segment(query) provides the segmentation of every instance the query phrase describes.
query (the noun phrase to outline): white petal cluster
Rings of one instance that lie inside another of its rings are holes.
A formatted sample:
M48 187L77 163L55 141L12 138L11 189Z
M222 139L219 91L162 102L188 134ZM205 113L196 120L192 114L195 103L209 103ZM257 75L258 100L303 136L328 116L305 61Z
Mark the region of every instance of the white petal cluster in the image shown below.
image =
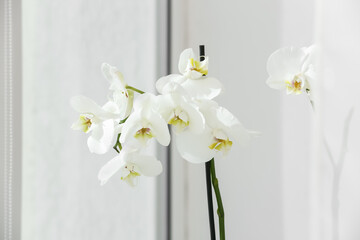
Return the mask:
M205 129L199 134L188 132L177 136L177 146L179 151L183 158L193 163L202 163L207 161L220 154L226 156L231 149L233 145L238 146L243 146L247 144L254 133L245 129L238 119L226 109L219 106L216 102L209 100L205 100L199 103L200 110L204 116L205 122Z
M86 133L91 133L87 141L90 152L100 154L106 153L109 149L112 143L115 132L116 134L115 127L116 121L119 120L118 108L113 102L109 101L102 107L97 104L92 100L86 97L82 96L78 96L71 99L71 105L76 111L80 113L80 118L71 126L75 130L80 130Z
M311 96L312 89L313 85L312 83L316 77L315 76L315 67L314 46L300 48L288 47L279 49L272 54L269 58L267 64L267 69L269 76L266 82L269 87L280 90L286 90L286 94L294 94L298 95L304 92Z
M88 146L91 152L101 154L105 153L113 146L118 155L105 164L100 171L98 177L103 185L118 171L121 179L132 186L136 185L139 176L158 176L162 171L161 162L154 157L144 153L152 140L164 146L169 145L170 141L169 125L171 125L175 136L178 150L184 159L193 163L205 163L217 155L226 155L232 147L246 144L252 136L251 132L245 129L235 116L226 109L218 105L213 99L223 92L222 84L216 78L208 77L209 58L205 56L203 61L198 60L192 49L186 49L181 53L178 66L180 74L173 74L160 78L156 83L156 87L160 95L149 94L127 85L122 74L114 67L104 63L102 69L103 74L109 83L110 99L105 105L101 107L91 100L82 96L73 98L71 102L74 109L80 113L80 119L72 125L73 129L81 130L86 133L91 133L88 139Z
M100 180L102 185L106 183L110 177L114 175L116 172L120 171L121 179L127 182L131 186L136 186L137 177L142 175L145 176L155 176L159 175L162 171L162 166L161 162L157 160L154 156L144 155L140 153L138 149L134 148L124 148L117 156L112 159L102 167L98 175L99 180Z
M134 142L141 145L146 146L149 140L153 138L157 140L161 145L165 146L169 145L170 141L170 136L167 124L160 114L155 110L156 103L158 99L157 97L149 93L145 93L137 98L134 105L134 111L126 121L122 130L122 134L120 138L120 143L125 144L128 142Z
M193 50L191 49L186 49L181 53L178 66L180 74L173 74L160 78L156 83L156 87L160 94L165 94L170 93L175 91L179 92L186 92L191 98L202 99L213 99L221 93L223 89L222 84L216 78L212 78L207 76L208 72L208 64L209 60L207 56L204 61L197 60ZM182 90L178 89L182 88Z

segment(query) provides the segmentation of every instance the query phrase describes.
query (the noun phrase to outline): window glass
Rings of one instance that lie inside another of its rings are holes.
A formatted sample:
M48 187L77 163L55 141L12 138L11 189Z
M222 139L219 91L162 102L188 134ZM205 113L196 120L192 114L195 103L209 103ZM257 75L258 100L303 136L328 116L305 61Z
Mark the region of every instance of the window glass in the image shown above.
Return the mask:
M97 1L57 1L23 1L23 153L22 240L71 239L75 240L90 239L155 239L156 220L155 203L155 179L142 178L134 190L120 180L120 176L116 175L105 185L101 187L97 177L98 171L105 163L116 155L115 151L102 155L90 154L86 143L87 136L69 128L79 115L69 105L70 97L81 94L89 97L102 105L107 101L108 84L101 72L101 63L107 62L122 71L127 81L147 91L153 91L156 67L156 1L121 1L117 0Z

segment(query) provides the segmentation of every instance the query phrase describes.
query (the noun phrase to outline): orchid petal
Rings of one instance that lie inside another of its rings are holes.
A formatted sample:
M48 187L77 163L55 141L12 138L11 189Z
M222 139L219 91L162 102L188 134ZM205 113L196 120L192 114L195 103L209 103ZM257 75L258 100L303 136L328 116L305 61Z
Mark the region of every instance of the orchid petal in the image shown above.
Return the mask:
M131 112L132 111L134 94L133 91L127 91L125 92L121 90L117 90L113 92L113 93L114 102L116 103L119 109L120 117L122 119L126 118Z
M135 112L136 111L142 109L151 109L152 107L157 105L157 101L158 97L153 94L149 93L145 93L137 97L133 104Z
M171 94L167 94L165 95L160 95L159 98L159 102L158 109L156 109L165 121L169 121L171 116L172 112L176 105L175 105Z
M187 49L186 49L180 54L178 66L179 72L184 75L186 72L187 67L189 59L191 58L195 58L195 55L193 49L189 48Z
M71 128L74 130L79 130L84 132L87 133L91 130L92 123L90 117L92 116L87 117L86 115L80 115L79 119L75 122L72 124Z
M112 141L114 137L114 121L110 119L105 121L98 125L95 125L92 131L92 135L88 138L87 142L90 152L98 154L103 154L107 152L111 146L112 145Z
M85 114L102 115L104 114L104 110L96 103L91 99L87 97L83 96L76 96L71 98L70 103L74 110L78 111L77 112Z
M136 155L136 160L134 155L134 161L133 162L139 167L139 172L141 175L151 177L159 175L162 172L163 168L161 163L157 158L153 156L143 155Z
M285 89L288 83L292 81L295 75L302 73L305 61L308 55L307 52L308 50L305 48L299 48L288 47L279 49L272 54L269 58L267 62L267 69L269 76L266 82L269 87L276 89Z
M274 52L269 58L267 64L267 70L270 76L277 77L283 77L289 74L296 74L300 72L303 64L306 57L306 53L304 49L300 48L286 47L287 48L282 48Z
M266 84L271 88L278 90L282 90L286 88L286 83L283 79L275 78L270 76L266 81Z
M141 121L141 112L139 111L135 111L137 112L132 113L124 124L123 123L121 138L120 136L120 141L122 144L128 141L132 138L133 138L137 130L138 130L142 127L141 124L140 119Z
M170 93L172 92L181 91L180 85L186 80L186 77L182 76L184 75L174 74L170 74L170 75L162 77L156 82L156 88L159 93L164 94Z
M103 166L100 170L98 174L98 178L101 182L101 185L103 185L120 169L125 165L126 165L126 162L124 161L123 154L120 154L112 159Z
M106 115L108 115L112 114L113 116L112 117L117 119L122 118L121 115L121 110L120 110L118 105L114 102L113 101L109 101L101 108L109 114Z
M165 146L169 145L170 141L170 136L168 128L167 123L159 114L152 111L148 114L148 119L150 123L150 127L152 132L154 136L161 145Z
M205 126L205 120L202 114L197 108L197 107L190 103L184 100L184 98L182 98L180 107L186 112L189 117L189 130L195 133L200 133L204 130Z
M249 132L241 123L231 112L226 109L222 107L219 107L216 112L217 119L218 119L223 126L230 138L236 141L239 145L244 146L245 146L250 142L251 136Z
M189 94L192 97L200 99L212 99L219 95L223 90L223 88L222 84L218 80L214 78L202 77L202 78L195 80L189 79L186 81L181 85Z
M104 76L109 82L110 84L112 83L114 79L113 78L113 72L116 71L116 68L107 63L103 63L101 66L101 69Z
M103 74L110 84L110 90L123 90L125 89L127 84L126 83L122 74L117 68L110 65L106 63L103 63L101 67Z
M190 131L184 131L183 133L175 135L176 143L177 148L181 156L186 160L192 163L202 163L206 162L210 160L215 156L215 152L208 147L211 145L213 137L211 134L211 129L207 128L200 134L195 134Z
M201 78L202 76L203 78L203 73L199 72L195 70L192 70L188 71L186 74L185 72L185 76L189 79L193 80L197 80Z

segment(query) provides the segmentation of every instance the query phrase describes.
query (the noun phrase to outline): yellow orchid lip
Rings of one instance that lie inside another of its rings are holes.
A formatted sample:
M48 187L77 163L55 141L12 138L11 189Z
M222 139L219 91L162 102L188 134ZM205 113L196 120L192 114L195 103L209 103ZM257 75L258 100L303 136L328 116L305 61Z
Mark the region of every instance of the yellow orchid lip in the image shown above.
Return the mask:
M131 185L131 186L135 186L136 184L135 180L137 176L138 177L142 175L141 174L135 171L135 166L133 165L127 166L129 165L125 166L125 169L129 171L129 172L125 177L121 177L121 180L125 181Z
M206 65L200 64L202 63L193 59L195 58L190 58L189 61L190 61L190 65L193 66L189 69L195 71L196 71L204 75L207 75L208 73L208 68L207 70Z
M133 171L132 171L125 177L121 177L121 180L128 180L128 179L140 176L142 175L137 172Z
M232 141L231 141L227 138L228 139L224 139L214 138L214 142L210 145L209 146L210 149L218 151L223 151L225 154L231 149L232 145Z
M150 128L143 128L139 129L135 134L134 137L140 140L145 142L150 139L154 137L152 133Z
M80 115L80 120L82 127L82 131L86 133L87 132L88 132L92 124L92 120L89 118L83 115Z
M295 75L292 81L285 81L286 85L287 91L288 94L293 93L297 94L297 95L302 93L302 90L304 86L304 80L301 74L297 74L299 75Z
M120 92L124 95L125 95L126 98L129 98L128 92L123 90L123 91Z
M168 124L172 125L176 127L178 131L182 131L183 130L189 125L189 121L186 121L186 122L179 117L179 116L176 115L168 121Z

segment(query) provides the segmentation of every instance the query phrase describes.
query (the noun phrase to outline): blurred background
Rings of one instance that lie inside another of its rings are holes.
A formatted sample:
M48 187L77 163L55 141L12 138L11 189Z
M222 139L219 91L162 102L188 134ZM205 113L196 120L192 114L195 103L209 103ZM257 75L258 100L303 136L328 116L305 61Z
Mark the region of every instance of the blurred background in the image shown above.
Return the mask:
M158 178L143 178L134 190L115 177L102 187L97 180L97 172L106 162L115 156L115 152L99 155L89 153L84 135L71 130L70 126L78 116L70 107L69 98L80 94L90 97L100 104L105 103L109 85L101 74L100 65L105 62L118 67L128 82L148 92L156 93L154 82L160 77L172 73L177 73L178 58L183 49L191 47L197 52L199 44L204 44L210 60L209 73L223 82L226 91L216 100L232 112L249 129L260 131L262 135L245 148L233 149L226 159L215 162L225 210L227 239L268 240L358 240L360 236L360 154L358 145L360 129L356 123L360 120L358 70L360 66L360 2L353 0L244 0L204 1L149 0L41 1L1 0L1 51L2 63L1 74L4 78L2 89L1 149L3 157L0 176L5 181L1 186L0 230L5 239L40 240L124 239L135 240L190 240L209 239L209 233L204 164L194 165L183 160L171 144L171 150L154 146L153 150L163 162L165 171ZM272 90L265 83L267 78L266 61L271 53L284 46L304 47L316 43L319 47L320 57L318 71L321 77L317 83L319 108L314 113L306 95L287 96L282 92ZM331 164L328 153L322 142L326 139L335 164ZM339 206L338 215L333 215L334 198ZM339 162L343 162L342 168L337 167ZM345 126L349 129L347 137Z

